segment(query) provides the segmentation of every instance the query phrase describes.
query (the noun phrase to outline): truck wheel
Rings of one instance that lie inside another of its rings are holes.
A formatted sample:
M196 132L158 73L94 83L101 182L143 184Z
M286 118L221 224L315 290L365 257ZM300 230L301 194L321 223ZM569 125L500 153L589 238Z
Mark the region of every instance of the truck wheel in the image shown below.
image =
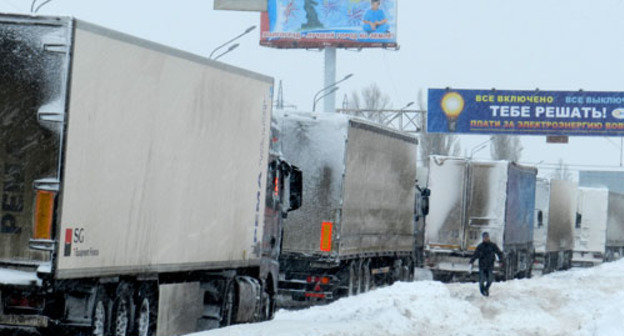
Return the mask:
M360 285L362 290L362 292L368 292L371 288L371 278L372 278L370 270L370 261L367 261L362 264L362 270L361 274L362 274L361 280L362 284Z
M403 259L402 261L401 259L401 281L405 282L409 282L409 276L411 267L408 262L407 259Z
M224 293L221 317L221 324L220 322L221 327L232 325L234 321L234 314L236 298L236 289L235 280L233 279L230 281L228 281L225 293Z
M275 301L271 294L266 287L263 291L262 295L261 310L262 308L261 315L261 321L267 321L272 319L275 309Z
M136 329L135 334L139 336L150 336L155 335L157 319L157 303L156 296L153 289L148 285L144 283L138 291L135 303L136 311L136 318L135 323Z
M505 281L510 280L514 278L512 261L512 257L508 255L505 261Z
M131 296L131 290L127 284L120 284L117 290L117 296L113 304L112 325L112 329L111 331L113 336L127 336L130 334L131 326L132 301Z
M353 296L357 294L358 281L357 277L356 268L356 264L355 262L351 262L349 266L348 290L348 296Z
M355 262L357 275L356 278L356 294L359 294L364 293L364 285L362 281L364 277L364 262L365 261L361 260L357 262Z
M93 308L91 324L91 335L96 336L103 336L108 335L109 323L109 313L110 299L103 287L99 287L96 293L95 300Z
M415 265L414 260L410 258L407 265L407 271L408 273L406 279L407 282L412 282L414 281Z

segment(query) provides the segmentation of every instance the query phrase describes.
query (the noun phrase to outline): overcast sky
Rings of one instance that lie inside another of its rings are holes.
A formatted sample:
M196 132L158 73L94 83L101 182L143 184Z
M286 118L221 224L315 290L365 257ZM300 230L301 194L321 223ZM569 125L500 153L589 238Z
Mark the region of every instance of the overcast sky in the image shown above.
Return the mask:
M399 51L376 50L338 51L337 77L354 72L354 77L340 86L336 103L340 105L344 95L375 82L389 95L395 109L417 100L419 91L432 87L563 90L610 91L624 91L624 39L623 0L507 0L400 0L399 4L398 33ZM131 0L54 0L39 11L42 15L69 15L116 30L205 56L215 47L253 25L259 25L259 13L214 11L212 0ZM240 48L223 57L222 61L268 75L284 82L285 101L303 110L311 110L313 94L323 86L323 53L318 51L270 49L259 46L259 29L240 40ZM610 170L620 164L620 138L573 137L568 145L546 144L545 137L521 137L524 148L522 161L536 163L548 174L546 164L556 164L560 157L576 169L584 169L581 165L607 166ZM31 0L0 0L0 11L25 13L29 10ZM484 136L462 136L462 151L468 151L488 138ZM489 158L488 148L477 153L477 158Z

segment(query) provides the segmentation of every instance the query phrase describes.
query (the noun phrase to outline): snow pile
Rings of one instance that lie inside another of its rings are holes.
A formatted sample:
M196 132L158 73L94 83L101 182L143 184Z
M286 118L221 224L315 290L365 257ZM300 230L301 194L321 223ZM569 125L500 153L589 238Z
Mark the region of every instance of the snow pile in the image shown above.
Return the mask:
M256 324L242 325L195 334L193 336L223 336L252 335L265 336L296 335L300 336L403 335L598 335L621 335L624 328L624 260L589 269L579 269L527 280L516 280L503 283L494 283L489 298L481 297L475 283L445 285L439 282L427 281L411 283L401 283L354 297L340 300L332 304L299 311L279 311L273 321Z
M34 272L27 272L9 269L4 269L0 268L0 285L21 285L25 286L33 284L40 284L40 280L39 280Z

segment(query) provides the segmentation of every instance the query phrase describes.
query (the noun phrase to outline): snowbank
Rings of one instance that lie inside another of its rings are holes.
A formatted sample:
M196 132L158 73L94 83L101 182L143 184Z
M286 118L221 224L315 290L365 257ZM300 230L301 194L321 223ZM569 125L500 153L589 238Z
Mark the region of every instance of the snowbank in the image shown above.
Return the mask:
M494 284L489 299L480 295L476 284L446 284L430 281L410 283L401 283L354 297L340 300L332 304L299 311L279 311L273 321L256 324L241 325L195 334L193 336L278 336L282 335L315 336L395 335L399 336L416 335L593 335L608 336L623 335L624 324L624 260L588 269L581 269L551 274L543 277L527 280L518 280Z
M0 269L0 284L5 285L23 285L40 284L40 280L39 280L34 272L25 272L16 270L6 269Z

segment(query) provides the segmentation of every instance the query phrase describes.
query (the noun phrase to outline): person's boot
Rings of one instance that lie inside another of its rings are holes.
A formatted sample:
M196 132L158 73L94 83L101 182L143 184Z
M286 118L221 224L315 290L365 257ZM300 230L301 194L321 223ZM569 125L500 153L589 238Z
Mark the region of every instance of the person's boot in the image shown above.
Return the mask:
M484 294L485 296L489 296L489 287L485 287L487 288L484 288Z
M484 286L480 284L479 289L480 289L480 293L484 296L487 296L485 289L485 287Z

